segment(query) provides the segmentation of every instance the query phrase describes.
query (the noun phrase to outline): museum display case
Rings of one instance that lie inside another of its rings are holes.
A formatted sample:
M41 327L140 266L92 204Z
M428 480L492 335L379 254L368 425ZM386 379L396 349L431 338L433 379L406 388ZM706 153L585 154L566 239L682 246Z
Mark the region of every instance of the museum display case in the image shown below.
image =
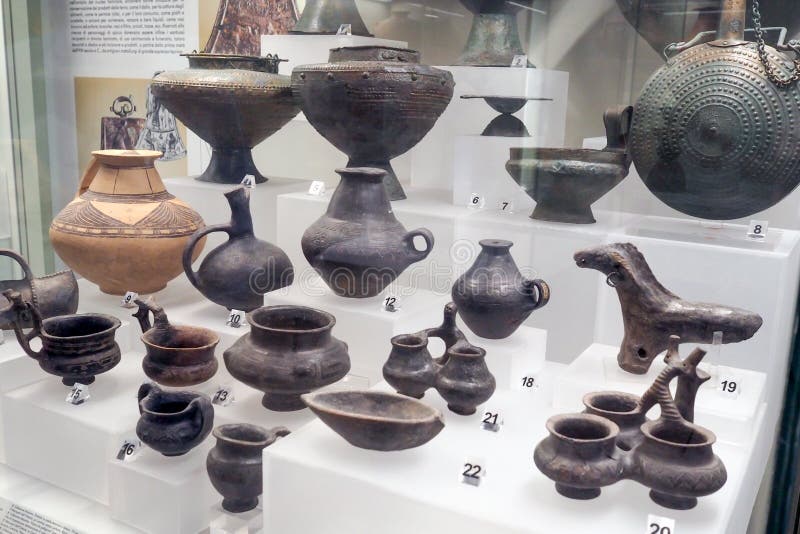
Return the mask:
M800 347L797 327L800 266L800 6L789 0L165 0L155 1L0 2L0 188L0 418L0 531L177 534L501 533L724 534L794 533L800 506Z

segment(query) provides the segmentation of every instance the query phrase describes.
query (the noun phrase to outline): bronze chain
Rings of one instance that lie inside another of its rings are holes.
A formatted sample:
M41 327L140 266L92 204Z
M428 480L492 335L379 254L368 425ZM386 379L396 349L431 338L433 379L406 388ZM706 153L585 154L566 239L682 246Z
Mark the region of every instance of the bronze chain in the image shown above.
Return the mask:
M794 67L792 75L788 78L783 78L778 75L769 60L763 33L762 26L759 0L753 0L752 10L754 26L754 30L757 38L757 48L760 60L765 70L768 79L775 85L781 88L786 88L799 81L800 81L800 57L796 57L793 61ZM796 55L800 55L796 46L792 46Z

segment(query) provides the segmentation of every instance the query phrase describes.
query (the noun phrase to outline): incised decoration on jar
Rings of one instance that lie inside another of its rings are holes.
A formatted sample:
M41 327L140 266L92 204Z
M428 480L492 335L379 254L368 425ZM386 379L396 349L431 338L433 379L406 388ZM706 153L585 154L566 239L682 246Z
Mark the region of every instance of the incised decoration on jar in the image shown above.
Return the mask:
M600 496L601 488L625 479L631 479L650 488L650 497L656 503L670 509L686 510L696 506L698 498L716 492L725 484L727 477L725 466L712 450L716 437L711 431L693 423L693 410L697 389L711 376L697 368L706 353L698 347L682 361L678 352L679 339L673 335L665 360L666 366L641 398L624 393L606 392L587 395L584 399L587 409L585 413L553 416L547 422L549 436L539 443L535 450L534 459L539 470L556 483L556 490L566 497L585 500ZM662 412L657 420L647 420L646 415L658 403ZM669 388L670 382L678 378L677 392L674 399Z
M416 333L395 336L391 340L392 350L383 368L383 377L398 393L420 399L429 388L435 388L442 398L446 400L451 411L460 415L470 415L476 412L476 407L486 402L494 393L496 382L485 362L485 350L470 344L456 325L456 307L453 302L445 306L443 323L438 327L426 329ZM445 344L446 349L442 358L434 359L427 348L429 338L440 338Z
M398 451L417 447L423 445L435 437L445 426L441 412L417 400L398 394L370 390L362 391L319 392L303 395L303 400L319 419L352 445L361 448L380 451Z
M290 431L284 427L275 427L268 430L258 425L242 423L217 426L212 432L217 444L209 451L206 462L207 471L213 487L223 496L222 509L232 513L241 513L254 509L258 504L258 499L263 490L262 459L263 450L282 437L289 435Z
M378 46L356 46L331 49L327 64L301 65L294 68L292 74L292 87L308 120L321 135L349 157L348 167L377 167L387 172L384 179L390 200L403 200L406 196L390 163L391 159L406 152L417 144L429 132L452 98L454 85L453 77L449 72L420 64L420 53L413 50Z
M506 164L506 169L515 182L523 188L529 196L537 202L530 218L546 221L579 224L590 224L596 222L590 206L619 184L628 174L631 161L627 150L627 146L632 110L629 106L606 110L604 115L607 143L603 150L563 148L510 148L510 160Z
M630 153L638 173L650 191L667 205L687 215L709 220L727 220L745 217L772 207L794 190L800 182L800 145L796 142L797 124L800 119L800 63L794 64L789 57L800 57L798 51L780 42L774 47L744 40L745 0L725 0L718 33L701 33L689 42L672 45L665 50L669 61L647 81L635 105L630 138Z
M153 302L136 299L138 310L133 316L137 318L143 332L141 339L146 348L146 354L142 362L143 370L148 377L161 385L174 387L189 386L203 383L215 375L218 365L214 352L220 338L215 332L206 328L184 325L172 325L162 307ZM152 313L154 319L152 324L148 316Z
M347 345L330 334L336 321L332 314L319 310L300 306L285 305L263 307L246 314L250 331L224 352L224 359L227 369L234 378L264 393L261 404L268 409L276 411L293 411L305 408L301 395L338 381L350 371L350 362Z
M39 311L32 303L25 301L20 293L10 289L3 291L3 295L11 304L1 312L13 316L13 326L16 338L24 351L38 362L40 366L45 372L61 377L63 385L72 386L76 383L88 385L94 382L96 375L109 371L119 363L121 358L121 351L115 340L115 333L122 323L114 316L92 313L64 315L43 319ZM38 351L31 348L31 341L38 337L41 341L41 347ZM23 332L24 324L32 324L32 329L27 333Z
M616 290L621 305L624 333L618 357L619 366L626 371L637 374L647 373L653 360L669 346L670 336L677 335L684 343L713 343L715 332L721 332L721 343L735 343L751 338L762 325L762 318L754 312L717 304L691 302L682 299L662 286L655 277L644 257L634 245L629 243L616 243L591 248L575 253L574 258L578 267L595 269L606 275L606 283Z
M302 236L301 244L304 256L336 295L352 298L365 298L377 296L410 265L426 258L433 248L434 238L430 230L423 228L407 231L394 215L383 182L385 171L374 168L348 168L336 170L342 178L331 198L326 213L311 225ZM414 237L421 237L425 243L425 250L418 250L414 242Z
M250 189L239 187L225 194L231 209L231 219L228 223L209 226L199 230L191 236L183 252L183 267L189 281L208 299L229 309L251 311L263 305L265 293L291 285L294 279L294 271L291 261L283 250L274 245L255 237L250 207ZM194 248L213 232L226 232L229 240L208 252L196 273L192 268L192 261L197 255Z
M129 291L144 294L157 292L182 272L181 255L185 245L191 235L204 225L202 218L191 207L168 192L153 162L162 154L155 151L125 150L93 151L93 158L81 180L76 196L55 218L50 227L50 239L58 256L76 272L99 286L103 293L122 295ZM200 255L203 246L198 246L194 254Z
M299 113L299 108L292 94L289 77L278 74L278 65L281 60L271 55L261 57L217 54L194 53L185 55L189 61L189 69L161 72L154 77L151 87L153 92L176 117L212 147L212 157L208 167L197 179L206 182L239 184L248 173L260 184L268 179L257 170L252 158L251 149L281 128Z
M550 288L542 279L526 279L519 270L510 252L513 242L497 239L480 240L481 251L473 264L453 285L451 295L465 324L478 336L488 339L503 339L512 335L533 311L546 305L550 297Z
M23 301L27 302L37 309L43 320L54 316L74 314L77 310L79 298L79 290L76 279L72 271L65 270L38 278L34 276L32 271L26 260L21 255L10 249L0 249L0 256L6 256L18 263L23 274L23 279L0 280L0 292L11 290L18 292L21 296ZM16 315L14 307L4 307L3 302L8 299L0 298L0 330L13 330ZM29 328L33 327L32 316L21 322L22 328Z
M212 431L214 419L214 408L209 398L203 394L189 391L163 390L153 383L145 383L140 386L138 393L138 400L140 416L136 428L136 433L142 443L168 457L183 455L201 443Z

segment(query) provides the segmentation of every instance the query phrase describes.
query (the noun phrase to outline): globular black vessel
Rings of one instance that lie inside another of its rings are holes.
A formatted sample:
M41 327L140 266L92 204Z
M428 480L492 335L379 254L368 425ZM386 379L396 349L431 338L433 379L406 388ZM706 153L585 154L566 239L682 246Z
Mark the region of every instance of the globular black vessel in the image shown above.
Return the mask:
M537 279L530 280L523 277L510 253L510 248L514 245L511 241L496 239L489 239L478 242L482 248L473 265L454 283L451 293L459 313L466 324L476 335L488 339L504 339L511 335L527 318L533 311L542 307L549 301L550 293L549 287L543 280Z

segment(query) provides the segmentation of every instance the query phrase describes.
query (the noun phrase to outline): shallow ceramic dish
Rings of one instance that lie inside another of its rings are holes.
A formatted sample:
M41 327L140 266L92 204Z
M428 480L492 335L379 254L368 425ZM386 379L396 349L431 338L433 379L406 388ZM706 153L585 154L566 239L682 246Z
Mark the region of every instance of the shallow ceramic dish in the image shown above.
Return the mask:
M354 446L367 449L383 451L403 450L420 446L428 442L444 428L444 421L439 411L419 401L402 395L375 391L340 391L306 394L302 396L303 401L323 422Z

